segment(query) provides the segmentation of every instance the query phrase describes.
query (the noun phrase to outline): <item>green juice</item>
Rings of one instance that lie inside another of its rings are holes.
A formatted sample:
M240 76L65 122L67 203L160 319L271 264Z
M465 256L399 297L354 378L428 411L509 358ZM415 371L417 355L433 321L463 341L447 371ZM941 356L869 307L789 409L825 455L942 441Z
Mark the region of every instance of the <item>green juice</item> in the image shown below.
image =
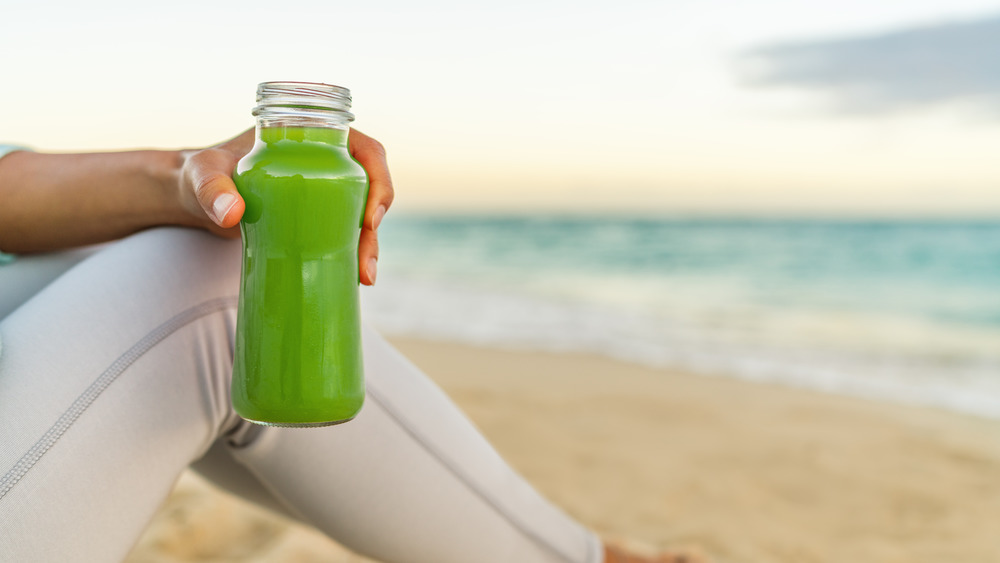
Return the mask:
M244 250L231 397L237 414L252 422L282 426L321 426L350 420L359 412L364 398L358 295L358 241L369 186L365 172L348 154L346 128L259 126L257 144L237 165L233 178L247 206L240 225Z

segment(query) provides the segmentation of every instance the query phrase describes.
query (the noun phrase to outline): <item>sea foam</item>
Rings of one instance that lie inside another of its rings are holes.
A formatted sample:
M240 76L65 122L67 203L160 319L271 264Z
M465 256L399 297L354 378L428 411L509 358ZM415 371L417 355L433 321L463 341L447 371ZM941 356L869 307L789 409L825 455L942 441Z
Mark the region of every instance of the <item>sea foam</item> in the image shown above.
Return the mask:
M378 288L363 291L364 317L383 332L502 347L597 353L637 363L950 409L1000 419L1000 224L960 224L811 222L633 220L525 218L409 218L385 233Z

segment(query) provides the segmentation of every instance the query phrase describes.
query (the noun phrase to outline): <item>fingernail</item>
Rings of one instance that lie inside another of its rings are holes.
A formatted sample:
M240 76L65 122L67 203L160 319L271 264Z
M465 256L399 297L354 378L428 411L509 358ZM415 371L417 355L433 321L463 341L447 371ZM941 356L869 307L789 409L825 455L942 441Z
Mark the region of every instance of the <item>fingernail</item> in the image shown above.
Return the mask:
M368 275L371 285L374 285L375 283L377 271L377 260L374 258L370 258L367 265L367 271Z
M377 230L386 211L386 207L381 205L377 208L373 218L373 230Z
M216 218L216 222L221 225L231 209L233 208L237 201L236 196L231 193L226 192L219 195L213 202L213 212Z

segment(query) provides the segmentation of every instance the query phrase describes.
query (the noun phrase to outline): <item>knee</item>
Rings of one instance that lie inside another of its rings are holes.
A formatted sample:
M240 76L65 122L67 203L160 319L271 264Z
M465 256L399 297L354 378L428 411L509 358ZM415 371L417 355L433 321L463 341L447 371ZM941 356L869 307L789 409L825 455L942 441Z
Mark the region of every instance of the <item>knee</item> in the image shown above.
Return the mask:
M184 295L187 303L194 300L234 295L238 292L240 272L241 248L239 240L223 239L201 230L185 228L157 228L141 232L117 243L97 257L101 258L100 265L136 286L149 289L154 298L177 294Z

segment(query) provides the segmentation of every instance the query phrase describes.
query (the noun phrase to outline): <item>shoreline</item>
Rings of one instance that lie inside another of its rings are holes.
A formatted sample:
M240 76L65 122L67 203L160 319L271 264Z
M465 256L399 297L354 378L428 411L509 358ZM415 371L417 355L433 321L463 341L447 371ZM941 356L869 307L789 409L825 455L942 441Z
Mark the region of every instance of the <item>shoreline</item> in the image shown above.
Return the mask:
M389 340L445 389L508 461L548 498L603 536L631 540L663 548L695 546L719 562L872 562L950 560L974 563L1000 560L994 522L1000 521L1000 422L933 408L904 405L778 385L651 368L588 354L515 351L398 337ZM217 529L225 518L211 517L213 503L230 503L234 521L252 519L258 531L268 521L275 531L268 557L236 560L361 561L310 529L258 513L186 476L178 490L201 503L187 523L213 527L215 549L231 549L241 534ZM164 514L180 510L175 493L128 561L185 561L175 556L157 560L150 552L172 552L156 535L184 537Z

